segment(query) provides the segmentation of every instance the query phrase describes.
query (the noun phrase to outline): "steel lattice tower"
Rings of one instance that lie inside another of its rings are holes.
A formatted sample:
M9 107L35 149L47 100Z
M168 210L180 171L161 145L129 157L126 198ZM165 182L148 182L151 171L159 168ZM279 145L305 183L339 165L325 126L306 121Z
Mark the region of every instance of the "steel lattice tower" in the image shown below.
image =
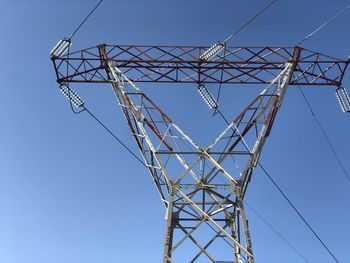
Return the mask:
M270 133L275 119L289 85L328 86L341 87L343 77L349 62L324 55L298 47L291 48L275 47L223 47L225 55L207 59L202 56L209 47L185 46L144 46L101 45L66 55L52 57L56 71L58 83L66 85L73 82L92 83L107 83L111 85L117 100L166 210L166 224L163 263L184 262L254 262L249 226L244 207L244 198L254 170L258 163L264 144ZM262 90L240 114L208 145L200 146L191 138L143 92L136 84L141 82L186 83L203 84L207 83L264 85ZM244 168L238 170L238 165Z

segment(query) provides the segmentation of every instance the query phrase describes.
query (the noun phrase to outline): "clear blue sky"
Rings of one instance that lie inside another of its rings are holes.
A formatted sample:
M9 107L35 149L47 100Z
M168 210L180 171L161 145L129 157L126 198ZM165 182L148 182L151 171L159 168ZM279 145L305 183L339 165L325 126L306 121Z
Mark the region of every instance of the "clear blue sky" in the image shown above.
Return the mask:
M0 59L1 94L0 99L1 124L0 138L0 263L86 263L139 262L152 263L161 262L165 212L147 172L85 114L76 116L71 113L66 100L58 91L49 52L59 39L68 35L97 1L11 0L0 0ZM350 186L336 162L298 91L291 86L264 151L261 161L342 262L350 262L350 214L349 210ZM120 44L158 44L209 45L222 39L265 5L267 1L255 0L218 1L200 0L106 0L76 37L73 44L74 50L101 43ZM347 4L347 0L280 0L277 4L239 35L231 44L253 46L291 46ZM312 263L333 262L258 169L248 192L248 201L304 254ZM146 92L181 126L198 141L206 145L222 129L198 97L194 86L168 85L142 85ZM309 87L305 91L347 169L350 173L349 147L350 116L341 114L332 88ZM94 86L82 85L79 91L89 107L130 145L136 148L109 86ZM248 210L256 262L275 262L294 263L303 261L254 215ZM350 37L348 33L350 14L346 13L304 46L343 59L350 54ZM232 118L258 90L253 88L247 90L241 87L225 87L223 106L226 115ZM348 71L344 86L350 86ZM176 103L181 100L181 107Z

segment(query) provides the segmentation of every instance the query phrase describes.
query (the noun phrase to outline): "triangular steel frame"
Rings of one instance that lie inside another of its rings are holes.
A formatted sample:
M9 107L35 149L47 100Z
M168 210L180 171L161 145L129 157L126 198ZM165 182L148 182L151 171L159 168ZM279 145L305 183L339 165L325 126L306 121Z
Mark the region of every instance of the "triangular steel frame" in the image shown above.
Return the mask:
M220 262L253 263L254 259L248 223L244 208L244 197L254 169L258 162L265 140L269 135L278 110L281 105L296 64L288 61L281 72L211 144L205 148L200 147L121 71L115 65L113 61L108 61L105 67L117 100L139 149L162 201L166 208L166 218L167 222L165 234L163 263L184 262ZM240 172L234 170L240 165L245 168ZM293 61L297 61L298 49L296 49Z

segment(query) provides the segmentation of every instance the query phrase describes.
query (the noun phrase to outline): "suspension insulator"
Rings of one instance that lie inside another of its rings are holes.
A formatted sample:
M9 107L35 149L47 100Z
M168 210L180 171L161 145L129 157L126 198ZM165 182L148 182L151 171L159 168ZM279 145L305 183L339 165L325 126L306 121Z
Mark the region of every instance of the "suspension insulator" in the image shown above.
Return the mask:
M200 55L199 59L202 60L209 60L214 56L218 54L220 52L225 48L225 45L220 43L217 43L212 46L202 54Z
M206 87L206 86L202 84L198 86L198 91L204 101L208 106L211 109L216 109L218 108L218 104L216 100L215 100L213 96L210 92Z
M336 93L335 93L338 100L339 104L341 108L344 113L350 113L350 99L348 94L345 88L341 87L339 87L336 89Z
M70 40L66 38L60 40L51 51L50 54L51 56L56 57L61 57L65 55L68 51L72 44Z
M82 107L84 104L83 98L82 100L79 95L74 92L70 87L65 84L61 84L60 86L60 90L63 95L76 107Z

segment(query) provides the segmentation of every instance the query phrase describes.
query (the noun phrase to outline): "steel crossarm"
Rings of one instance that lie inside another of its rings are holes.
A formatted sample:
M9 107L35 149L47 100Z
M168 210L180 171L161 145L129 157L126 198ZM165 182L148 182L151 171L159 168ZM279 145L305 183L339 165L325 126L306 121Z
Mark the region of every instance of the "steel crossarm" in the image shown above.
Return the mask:
M160 46L128 45L98 45L98 46L85 49L59 57L52 57L55 68L58 83L77 82L107 83L110 81L105 71L106 60L111 61L134 82L171 83L212 83L235 84L269 84L281 71L287 62L294 62L295 66L289 85L301 85L340 86L349 61L348 59L339 59L299 47L227 47L211 60L204 60L199 57L210 47L202 46ZM296 49L300 50L300 55L296 61L292 59ZM102 59L101 52L105 52L105 56Z

